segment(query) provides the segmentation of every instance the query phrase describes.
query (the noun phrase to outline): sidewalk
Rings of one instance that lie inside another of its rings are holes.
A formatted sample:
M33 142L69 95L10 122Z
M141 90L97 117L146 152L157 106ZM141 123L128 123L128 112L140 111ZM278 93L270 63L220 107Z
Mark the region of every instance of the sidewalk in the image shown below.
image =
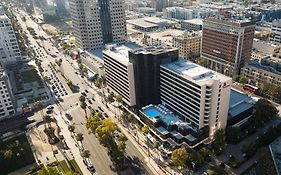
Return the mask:
M90 89L95 96L97 101L101 106L102 108L109 116L118 126L121 130L132 143L139 151L145 158L146 163L147 165L154 174L159 175L165 175L166 173L161 170L157 164L153 159L153 157L149 157L147 154L147 149L142 147L142 145L139 145L135 139L129 132L129 130L122 125L118 119L113 116L115 116L114 111L115 110L111 111L107 108L105 106L102 102L102 101L101 97L97 94L97 92L92 89ZM152 150L151 151L152 153Z
M71 134L68 129L68 125L65 122L62 117L63 113L62 115L56 115L55 117L58 122L59 127L60 125L61 131L64 137L68 147L69 147L72 152L73 156L75 159L80 168L83 173L83 175L89 175L91 174L84 163L83 162L83 158L81 157L79 149L75 146L76 144L76 143L72 137L71 138ZM59 113L58 111L57 113Z

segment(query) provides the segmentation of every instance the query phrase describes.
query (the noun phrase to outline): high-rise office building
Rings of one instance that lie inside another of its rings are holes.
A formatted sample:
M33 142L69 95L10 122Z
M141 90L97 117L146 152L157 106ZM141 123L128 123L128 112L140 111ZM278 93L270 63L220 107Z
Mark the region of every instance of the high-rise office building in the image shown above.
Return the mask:
M111 91L112 91L122 96L123 100L124 103L133 108L136 104L135 93L135 88L134 71L133 64L129 62L129 50L131 50L132 49L128 47L123 45L118 47L112 46L107 46L107 48L103 51L103 55L105 70L106 80L107 84Z
M225 76L221 74L188 61L179 59L180 60L170 63L161 65L160 70L160 80L161 102L174 111L184 117L184 122L190 122L192 126L198 129L209 127L209 135L212 137L218 129L227 127L226 126L231 85L232 81L230 77Z
M153 46L149 47L146 47L139 49L134 50L129 52L129 61L133 64L134 70L135 87L136 99L136 109L139 109L144 106L150 104L156 104L160 103L160 65L166 63L172 62L178 59L178 50L174 48L169 47L157 46Z
M1 67L1 64L0 67L0 120L2 120L8 117L12 117L15 112L15 110L13 104L13 95L12 95L10 83L8 77L4 71Z
M125 9L124 0L96 0L98 1L90 0L70 0L69 2L73 28L73 33L76 39L76 46L80 49L84 50L91 49L97 49L102 48L105 44L114 43L119 44L123 44L126 40L126 32Z
M0 15L0 63L4 64L3 65L15 63L17 60L21 58L21 54L16 36L12 25L10 20L6 15L4 12L4 10L0 10L2 13ZM0 9L2 9L4 8L0 6Z
M201 57L207 60L207 66L212 69L229 76L235 75L240 73L240 69L245 65L245 62L251 58L252 47L255 28L254 23L247 21L238 21L234 22L226 21L210 18L203 20L203 29L201 49Z

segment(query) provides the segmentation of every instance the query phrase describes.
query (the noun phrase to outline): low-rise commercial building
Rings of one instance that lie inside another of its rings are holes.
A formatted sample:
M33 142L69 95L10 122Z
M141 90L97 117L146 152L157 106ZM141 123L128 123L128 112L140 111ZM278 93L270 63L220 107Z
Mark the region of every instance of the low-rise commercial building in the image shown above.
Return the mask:
M234 126L242 128L248 124L248 121L252 116L254 108L254 101L251 97L247 95L237 91L238 90L231 89L229 106L227 126Z
M281 85L281 63L279 62L278 61L279 58L271 57L269 58L260 60L254 59L249 61L246 65L246 66L241 69L241 75L245 76L250 82L250 83L258 85L258 84L263 82L264 81L271 83L275 85Z
M181 23L181 29L188 31L197 31L202 30L203 20L201 19L191 19L189 20L183 20Z
M174 36L173 38L173 42L172 46L179 49L179 57L182 58L187 59L194 58L200 55L201 39L201 33L196 33L192 32L192 33L185 32L184 35Z

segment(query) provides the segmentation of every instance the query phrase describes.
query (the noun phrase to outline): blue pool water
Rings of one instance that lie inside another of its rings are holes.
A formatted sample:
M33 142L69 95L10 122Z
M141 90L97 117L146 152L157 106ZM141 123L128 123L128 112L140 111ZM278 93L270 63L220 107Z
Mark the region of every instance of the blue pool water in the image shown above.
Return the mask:
M151 119L156 117L157 116L161 116L161 114L155 109L149 108L151 109L147 109L144 113L148 116L150 117L148 118L152 118Z

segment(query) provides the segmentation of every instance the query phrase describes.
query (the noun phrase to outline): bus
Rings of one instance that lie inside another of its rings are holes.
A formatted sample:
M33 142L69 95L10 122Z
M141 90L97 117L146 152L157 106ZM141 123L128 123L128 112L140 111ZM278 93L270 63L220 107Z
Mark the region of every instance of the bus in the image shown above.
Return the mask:
M253 93L256 94L258 90L258 88L254 86L249 84L245 84L243 87L243 89Z

